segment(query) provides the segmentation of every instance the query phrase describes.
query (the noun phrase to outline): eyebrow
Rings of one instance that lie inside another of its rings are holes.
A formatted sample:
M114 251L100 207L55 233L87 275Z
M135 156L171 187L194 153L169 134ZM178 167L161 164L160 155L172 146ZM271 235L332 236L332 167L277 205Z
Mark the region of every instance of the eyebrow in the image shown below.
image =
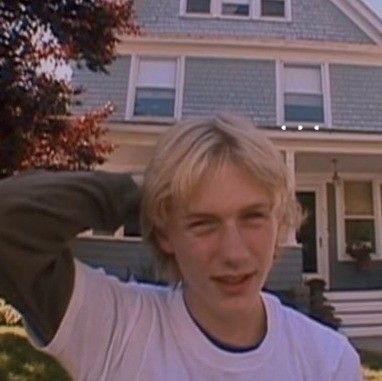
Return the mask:
M240 214L246 213L248 212L261 210L265 209L269 212L272 208L272 203L268 202L264 202L262 203L256 203L246 206L240 210ZM184 218L188 220L202 218L215 218L214 214L207 211L205 212L197 212L185 213Z

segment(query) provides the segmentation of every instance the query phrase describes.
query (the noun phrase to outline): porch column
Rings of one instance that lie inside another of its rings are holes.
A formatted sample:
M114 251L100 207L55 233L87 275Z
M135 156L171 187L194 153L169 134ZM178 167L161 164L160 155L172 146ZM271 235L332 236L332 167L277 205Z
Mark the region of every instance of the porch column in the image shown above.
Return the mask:
M288 172L288 179L289 185L288 183L289 189L293 189L294 193L296 189L295 170L295 151L291 150L286 150L285 152L285 156L286 164ZM294 228L290 228L287 234L287 240L286 245L289 246L294 246L298 245L297 241L296 240L296 231Z

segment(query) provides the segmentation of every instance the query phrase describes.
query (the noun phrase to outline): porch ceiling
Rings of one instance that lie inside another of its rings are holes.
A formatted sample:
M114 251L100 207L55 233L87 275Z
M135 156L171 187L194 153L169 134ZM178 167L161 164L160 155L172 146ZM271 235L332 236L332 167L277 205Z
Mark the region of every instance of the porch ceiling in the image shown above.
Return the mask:
M308 152L296 153L295 157L296 173L308 173L333 172L333 159L337 159L337 170L340 174L342 172L351 173L371 173L382 174L382 155L368 154L347 154L332 152L319 153L315 152L311 153Z

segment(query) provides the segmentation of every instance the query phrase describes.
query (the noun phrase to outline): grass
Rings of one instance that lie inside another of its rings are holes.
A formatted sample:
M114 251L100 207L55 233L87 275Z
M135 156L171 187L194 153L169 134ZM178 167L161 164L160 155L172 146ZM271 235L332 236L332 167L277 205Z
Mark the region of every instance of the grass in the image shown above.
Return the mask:
M382 381L382 354L377 354L372 352L366 351L359 351L359 352L363 366L364 374L364 381Z
M21 327L4 327L0 326L0 381L72 381L68 375L53 358L35 350L27 341L25 330ZM359 351L363 367L365 381L382 381L382 355L366 351Z
M71 381L68 375L53 358L35 350L28 342L25 336L25 331L20 327L0 327L0 380L5 381Z

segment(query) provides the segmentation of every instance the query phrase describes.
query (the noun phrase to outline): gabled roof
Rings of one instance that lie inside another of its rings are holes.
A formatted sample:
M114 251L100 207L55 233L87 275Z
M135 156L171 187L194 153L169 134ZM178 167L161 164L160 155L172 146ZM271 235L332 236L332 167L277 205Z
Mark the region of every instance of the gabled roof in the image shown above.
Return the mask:
M382 21L365 3L360 0L329 0L334 4L350 19L376 43L377 45L382 46Z

